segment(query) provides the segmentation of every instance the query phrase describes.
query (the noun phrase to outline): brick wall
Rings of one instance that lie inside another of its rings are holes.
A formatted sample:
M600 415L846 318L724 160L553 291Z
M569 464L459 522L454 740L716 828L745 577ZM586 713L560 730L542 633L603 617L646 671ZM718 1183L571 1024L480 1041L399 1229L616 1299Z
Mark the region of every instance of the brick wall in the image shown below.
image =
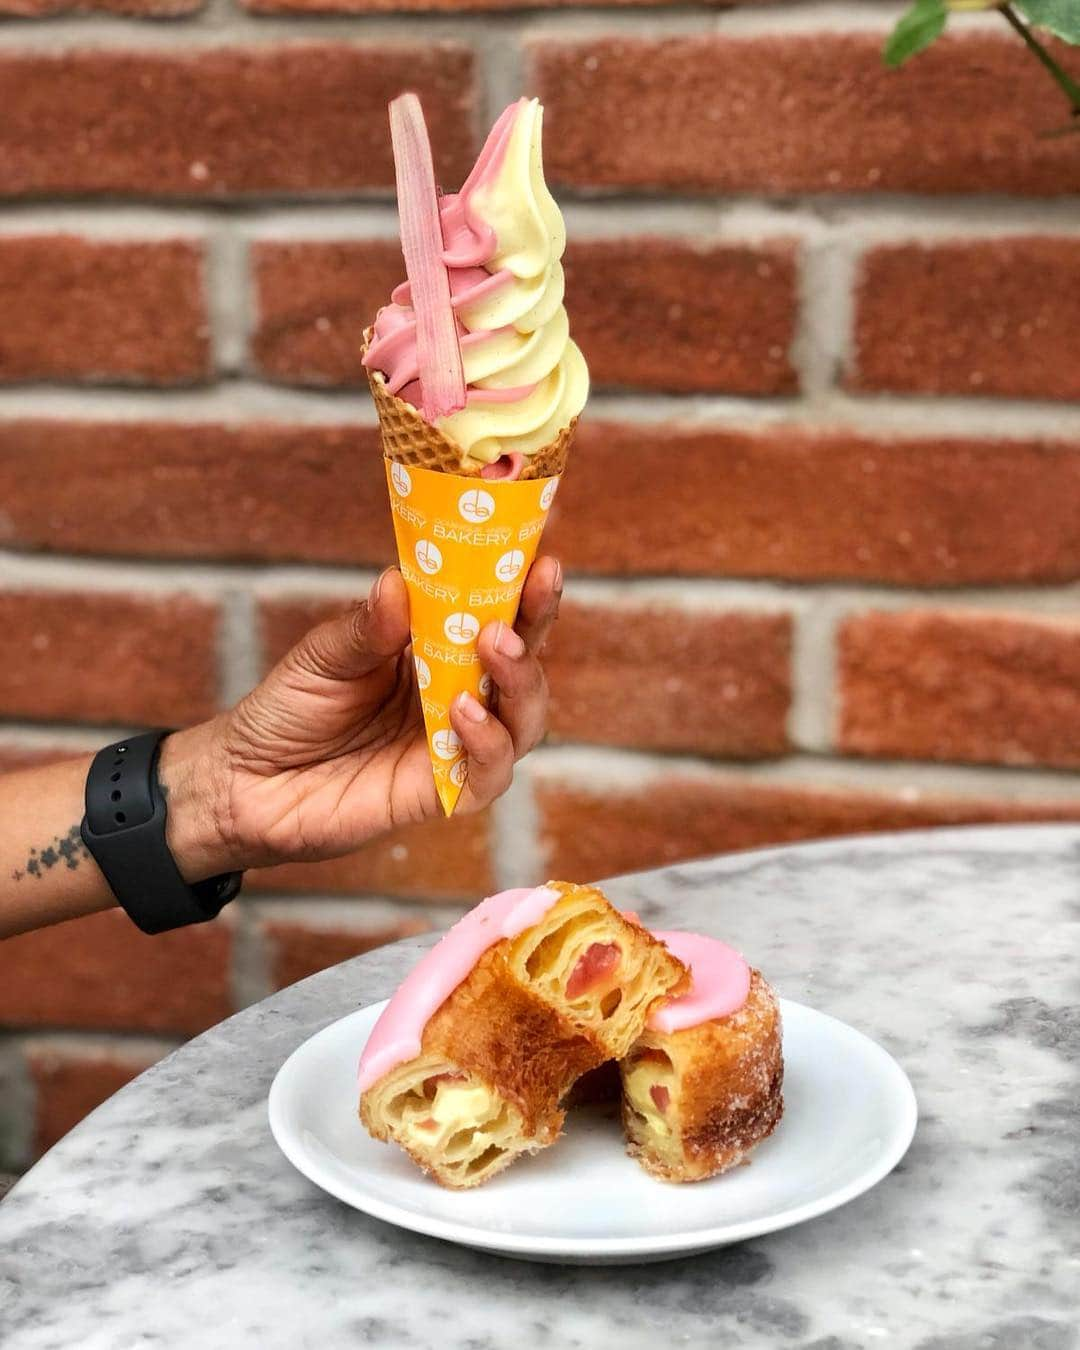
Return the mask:
M753 4L726 10L485 0L0 0L0 295L0 766L65 754L137 722L196 719L239 695L310 619L364 592L391 544L372 417L357 358L361 328L400 274L384 103L408 83L424 96L445 181L456 185L493 114L521 89L548 103L548 167L569 221L569 308L598 386L549 535L570 573L565 617L550 649L554 733L490 816L401 833L347 860L256 875L222 923L150 941L114 914L15 940L0 948L0 1153L18 1166L166 1048L272 989L378 943L443 924L488 888L558 874L592 878L720 850L848 832L984 820L1080 819L1080 487L1080 147L1036 134L1064 119L1057 93L998 20L977 18L898 74L884 71L877 52L896 5Z

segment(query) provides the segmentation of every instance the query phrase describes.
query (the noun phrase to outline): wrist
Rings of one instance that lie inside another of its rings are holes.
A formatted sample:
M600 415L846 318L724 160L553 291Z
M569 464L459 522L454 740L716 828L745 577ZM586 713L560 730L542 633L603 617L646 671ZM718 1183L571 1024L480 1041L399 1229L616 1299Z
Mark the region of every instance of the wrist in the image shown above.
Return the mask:
M241 870L243 866L228 843L226 777L216 722L208 722L171 734L161 742L157 770L167 805L166 842L183 879L190 884L231 871Z

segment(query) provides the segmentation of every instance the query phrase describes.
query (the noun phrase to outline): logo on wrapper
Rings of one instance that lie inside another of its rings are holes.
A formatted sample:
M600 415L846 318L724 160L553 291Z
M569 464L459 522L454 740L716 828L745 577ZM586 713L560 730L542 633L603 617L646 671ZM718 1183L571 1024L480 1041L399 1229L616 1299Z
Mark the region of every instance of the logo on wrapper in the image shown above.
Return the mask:
M402 497L406 497L412 492L412 481L411 476L405 466L395 461L391 466L391 478L395 491Z
M455 612L448 616L444 624L444 633L448 640L457 645L465 645L471 642L478 636L480 629L480 623L475 616L467 612Z
M462 748L462 741L452 729L439 729L433 734L431 742L435 754L441 759L449 761L457 757Z
M423 572L429 575L433 575L439 572L443 564L443 555L439 548L433 543L427 540L418 540L414 550L417 563Z
M450 719L454 702L465 689L473 691L488 708L499 699L497 683L484 671L478 655L478 638L486 625L498 622L514 625L522 588L556 493L554 481L497 481L446 474L385 459L385 474L400 568L408 593L416 699L422 714L435 788L444 813L451 815L462 792L472 780L470 758Z
M494 570L496 578L503 583L509 583L516 579L525 565L525 554L520 550L515 549L503 554L498 560Z
M470 489L462 494L458 502L458 512L464 520L473 524L483 523L491 519L495 511L495 502L491 494L481 489Z

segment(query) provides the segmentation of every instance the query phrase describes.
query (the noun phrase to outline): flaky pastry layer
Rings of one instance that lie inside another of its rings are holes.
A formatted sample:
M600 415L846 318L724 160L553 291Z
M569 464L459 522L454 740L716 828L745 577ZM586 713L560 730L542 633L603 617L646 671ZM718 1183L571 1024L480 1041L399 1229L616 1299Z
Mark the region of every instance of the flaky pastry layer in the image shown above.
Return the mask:
M558 1137L565 1116L561 1101L581 1074L625 1053L641 1034L649 1008L656 999L685 987L687 971L659 941L622 917L596 888L551 882L560 897L541 920L516 937L500 941L483 954L472 971L435 1012L424 1029L420 1055L383 1075L361 1098L360 1117L374 1137L396 1141L427 1172L448 1188L474 1187L490 1179L521 1154L548 1146Z
M620 1065L623 1120L629 1151L648 1172L662 1179L679 1182L699 1180L722 1173L744 1161L752 1148L771 1133L781 1118L783 1071L781 1018L775 994L759 972L754 970L746 1003L733 1014L675 1033L644 1032Z

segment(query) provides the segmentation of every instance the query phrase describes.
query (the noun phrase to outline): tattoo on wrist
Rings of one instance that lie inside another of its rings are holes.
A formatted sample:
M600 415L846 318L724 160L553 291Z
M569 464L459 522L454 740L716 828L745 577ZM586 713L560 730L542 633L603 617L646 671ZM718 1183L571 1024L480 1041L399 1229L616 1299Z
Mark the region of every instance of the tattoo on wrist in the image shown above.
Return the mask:
M61 864L68 870L74 870L90 856L81 838L79 825L73 825L65 836L55 836L50 844L40 849L31 848L27 860L22 869L16 868L11 875L17 883L27 876L40 880L50 871Z

